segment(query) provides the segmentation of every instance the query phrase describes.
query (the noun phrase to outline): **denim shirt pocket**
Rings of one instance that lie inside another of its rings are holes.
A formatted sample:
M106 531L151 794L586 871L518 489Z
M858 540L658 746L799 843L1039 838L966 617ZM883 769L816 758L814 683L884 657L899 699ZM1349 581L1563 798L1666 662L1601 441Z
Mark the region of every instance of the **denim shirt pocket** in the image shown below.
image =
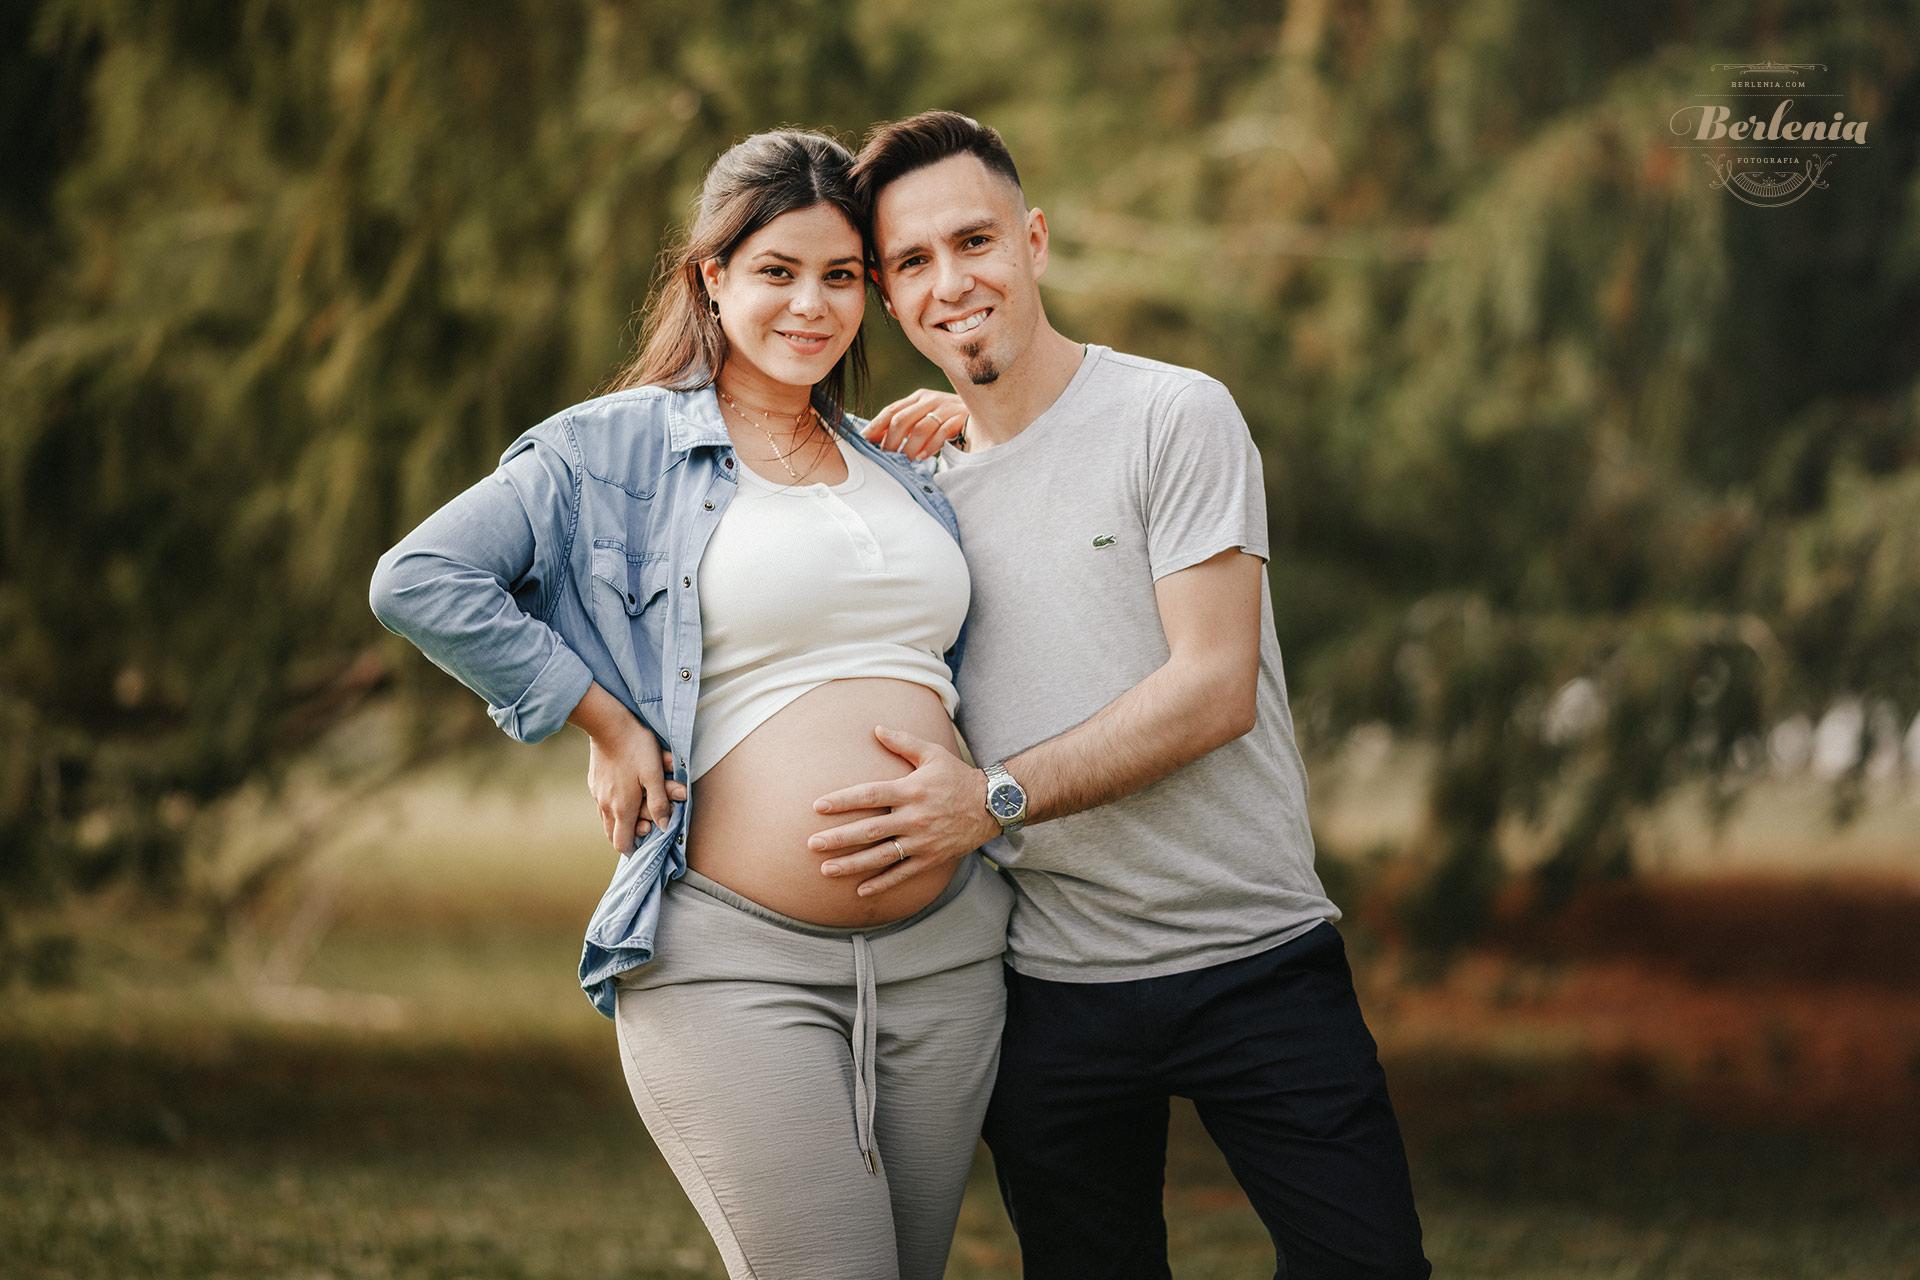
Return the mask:
M592 546L593 612L598 629L636 704L659 703L663 695L670 561L665 552L631 553L622 543L598 538Z

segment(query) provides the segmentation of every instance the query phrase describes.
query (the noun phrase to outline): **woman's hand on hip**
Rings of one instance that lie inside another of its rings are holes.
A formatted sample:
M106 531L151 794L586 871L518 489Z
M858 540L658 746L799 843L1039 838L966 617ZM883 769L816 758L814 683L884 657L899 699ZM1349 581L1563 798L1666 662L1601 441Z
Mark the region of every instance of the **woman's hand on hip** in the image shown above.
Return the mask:
M921 389L884 407L872 420L864 433L868 440L887 450L899 452L916 461L921 461L935 453L948 442L962 434L969 420L969 414L963 401L954 393Z
M656 823L665 824L671 816L671 803L687 799L687 787L671 778L674 764L671 752L662 748L656 736L621 703L596 682L568 719L588 732L590 747L587 781L602 820L605 834L617 852L631 852Z

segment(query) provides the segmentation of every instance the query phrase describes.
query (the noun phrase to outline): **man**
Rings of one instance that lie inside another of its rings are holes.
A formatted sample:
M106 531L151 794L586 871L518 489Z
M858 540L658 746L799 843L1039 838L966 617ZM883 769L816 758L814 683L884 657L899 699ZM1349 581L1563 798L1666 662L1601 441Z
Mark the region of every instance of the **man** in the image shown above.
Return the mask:
M985 844L1019 891L1010 930L1009 1012L986 1134L1029 1278L1167 1277L1162 1199L1169 1096L1189 1096L1269 1229L1286 1277L1427 1276L1399 1131L1312 857L1303 768L1293 740L1263 566L1267 548L1261 463L1231 395L1204 374L1069 341L1049 324L1037 286L1049 254L1046 216L1028 206L999 135L956 113L932 112L875 130L855 167L863 207L871 210L875 277L887 309L917 348L946 372L969 410L965 450L945 449L940 480L957 514L974 578L958 722L981 769L901 732L877 727L880 740L916 767L908 777L824 796L818 810L890 809L814 837L826 875L859 876L872 892ZM911 411L875 423L897 444Z

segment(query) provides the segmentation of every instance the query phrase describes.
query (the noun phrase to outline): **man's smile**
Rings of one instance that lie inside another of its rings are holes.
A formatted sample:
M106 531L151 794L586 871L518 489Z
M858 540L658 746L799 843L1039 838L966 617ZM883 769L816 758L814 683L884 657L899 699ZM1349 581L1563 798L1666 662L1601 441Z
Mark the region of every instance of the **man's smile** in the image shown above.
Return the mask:
M979 326L991 314L993 307L979 309L957 319L935 323L934 327L955 335L968 333Z

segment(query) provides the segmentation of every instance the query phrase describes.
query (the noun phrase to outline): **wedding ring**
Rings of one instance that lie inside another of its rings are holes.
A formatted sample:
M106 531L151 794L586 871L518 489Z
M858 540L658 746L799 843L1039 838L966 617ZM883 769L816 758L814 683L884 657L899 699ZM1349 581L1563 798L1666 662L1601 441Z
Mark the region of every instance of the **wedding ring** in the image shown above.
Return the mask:
M905 861L907 857L901 844L897 837L892 839L896 851L896 864Z

